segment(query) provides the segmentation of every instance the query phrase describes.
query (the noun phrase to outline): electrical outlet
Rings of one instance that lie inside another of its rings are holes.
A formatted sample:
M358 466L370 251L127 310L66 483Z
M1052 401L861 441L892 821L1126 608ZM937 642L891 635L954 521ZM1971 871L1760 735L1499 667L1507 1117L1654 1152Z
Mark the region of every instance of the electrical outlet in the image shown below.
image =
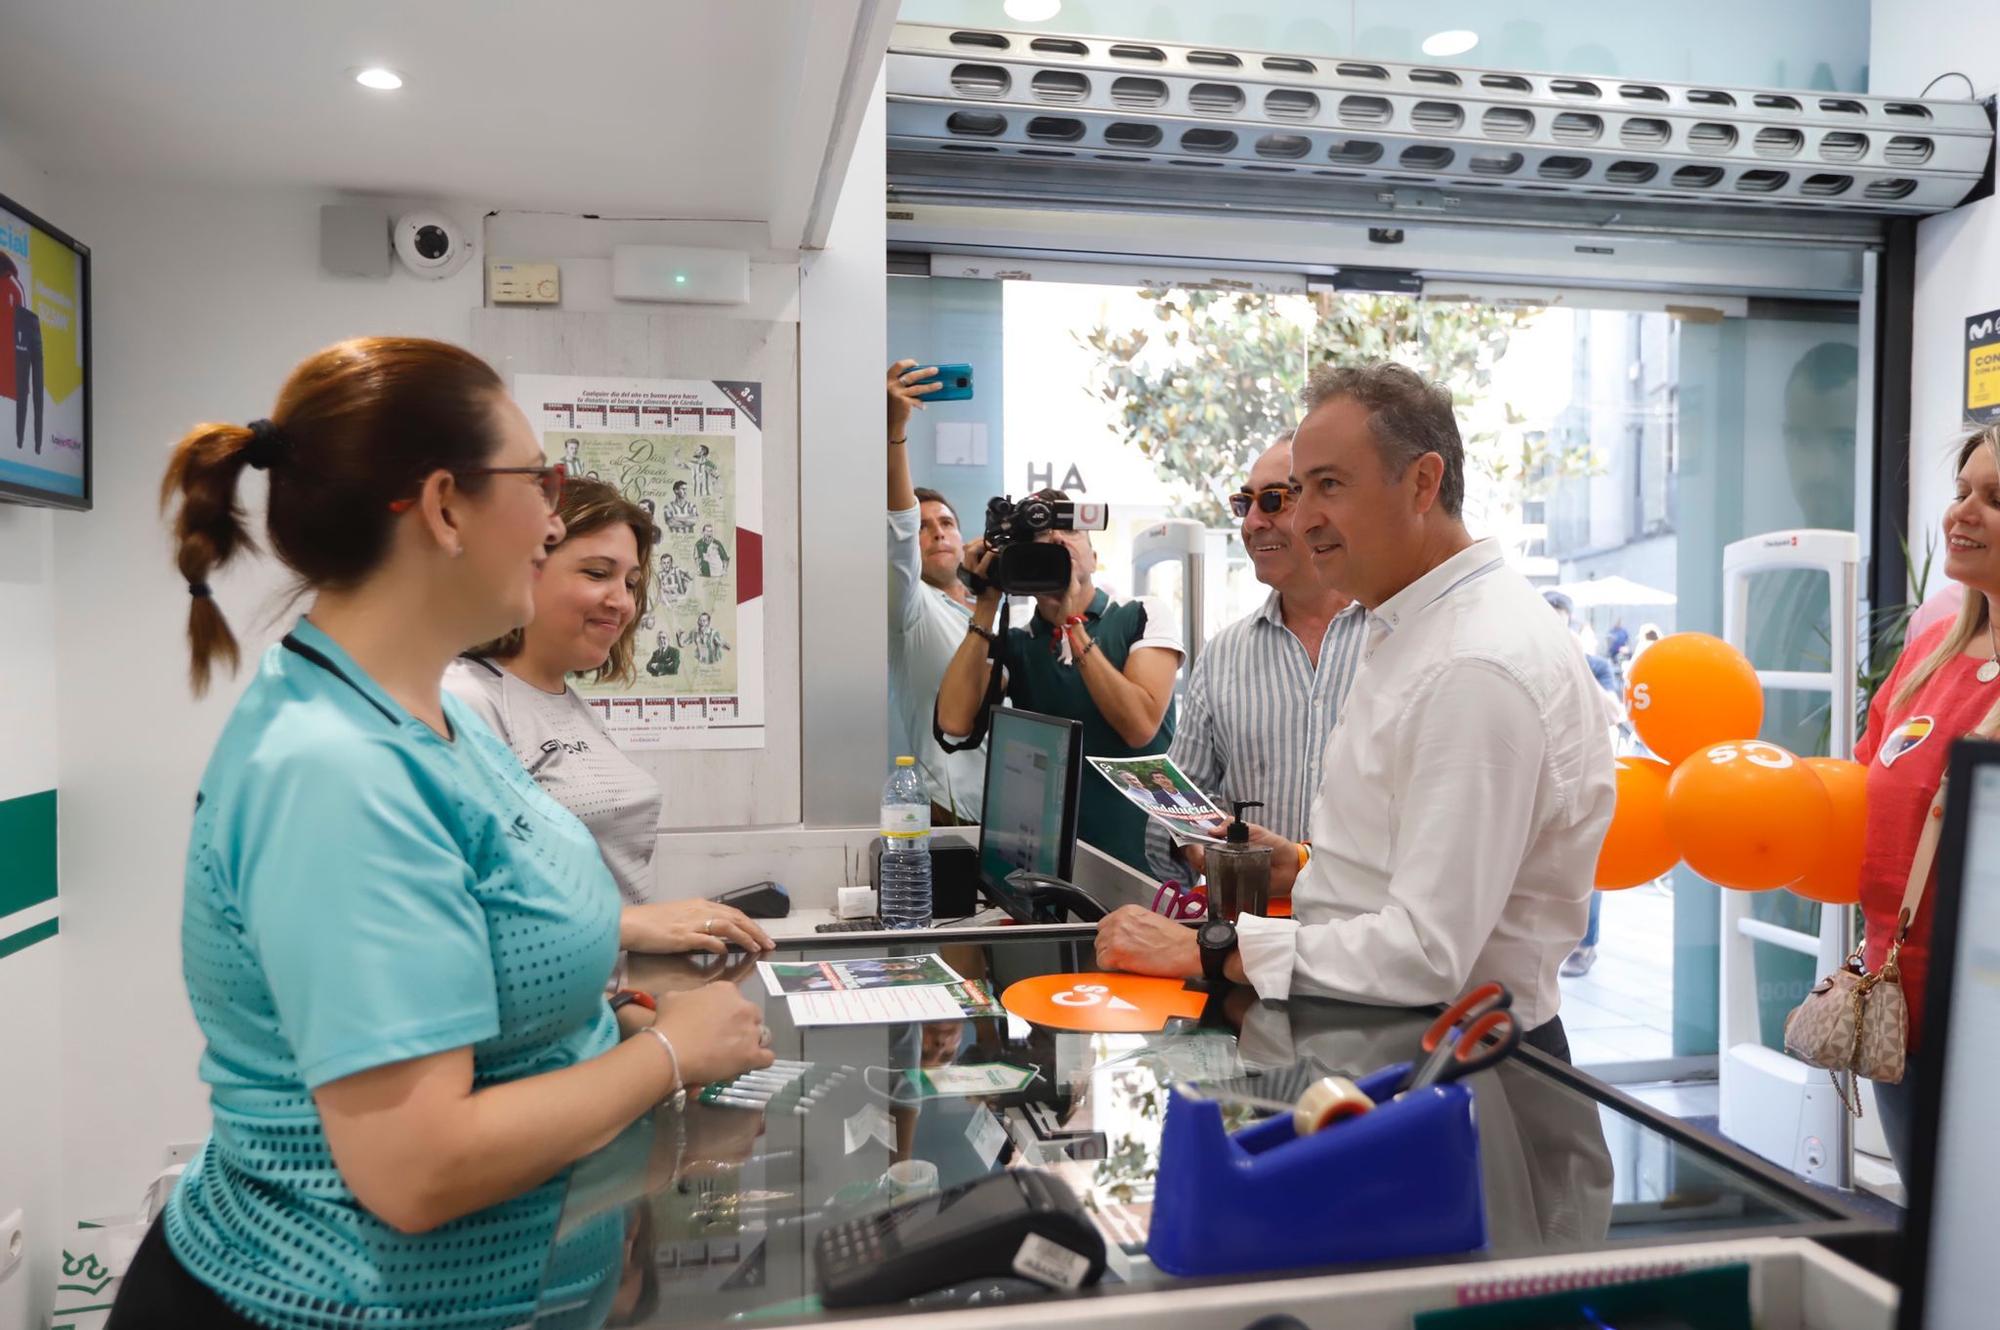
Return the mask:
M18 1209L4 1216L0 1216L0 1280L6 1279L21 1262L25 1253L25 1224L23 1211Z

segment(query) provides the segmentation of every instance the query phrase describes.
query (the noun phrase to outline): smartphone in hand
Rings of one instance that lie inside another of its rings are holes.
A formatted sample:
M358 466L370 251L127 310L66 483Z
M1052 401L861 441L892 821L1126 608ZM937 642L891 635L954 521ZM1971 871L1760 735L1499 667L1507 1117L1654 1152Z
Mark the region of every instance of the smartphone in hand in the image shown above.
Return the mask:
M938 366L938 373L933 381L942 385L939 390L925 396L924 401L929 402L971 400L974 395L972 367L968 364L946 364Z

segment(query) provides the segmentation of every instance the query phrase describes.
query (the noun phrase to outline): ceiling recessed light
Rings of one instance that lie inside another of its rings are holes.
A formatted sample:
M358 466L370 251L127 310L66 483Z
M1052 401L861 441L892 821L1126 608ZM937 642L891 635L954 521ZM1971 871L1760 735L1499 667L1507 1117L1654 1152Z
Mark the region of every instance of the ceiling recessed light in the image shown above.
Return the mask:
M1441 30L1422 41L1421 48L1425 54L1435 57L1449 57L1463 54L1471 50L1478 44L1479 36L1474 30Z
M374 90L389 91L400 89L403 85L403 78L393 71L384 67L368 67L356 71L353 75L355 81L363 86Z
M1004 0L1003 9L1008 16L1018 22L1042 22L1054 18L1061 8L1061 0Z

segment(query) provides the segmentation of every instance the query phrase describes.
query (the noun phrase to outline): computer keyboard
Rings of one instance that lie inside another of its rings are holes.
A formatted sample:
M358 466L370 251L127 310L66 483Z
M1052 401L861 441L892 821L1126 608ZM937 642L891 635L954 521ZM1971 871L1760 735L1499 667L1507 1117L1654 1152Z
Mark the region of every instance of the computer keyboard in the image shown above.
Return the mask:
M815 925L815 931L819 933L836 933L870 931L882 931L887 928L884 922L878 915L864 918L832 921Z

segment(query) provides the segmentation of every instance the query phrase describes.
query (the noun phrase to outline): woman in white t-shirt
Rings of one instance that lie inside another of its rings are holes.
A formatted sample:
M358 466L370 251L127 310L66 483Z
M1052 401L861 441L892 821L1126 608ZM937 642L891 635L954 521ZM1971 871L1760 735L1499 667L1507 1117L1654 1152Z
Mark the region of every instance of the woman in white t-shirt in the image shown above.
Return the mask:
M535 588L535 614L528 626L467 653L447 669L443 687L475 709L550 795L576 815L591 831L625 901L620 930L623 949L642 952L725 951L731 941L752 951L769 950L773 944L758 924L734 908L707 900L653 901L650 882L662 797L658 782L613 743L597 715L567 682L572 675L587 675L600 682L634 678L635 625L647 613L655 528L644 510L602 481L569 479L558 510L567 535L551 552Z

